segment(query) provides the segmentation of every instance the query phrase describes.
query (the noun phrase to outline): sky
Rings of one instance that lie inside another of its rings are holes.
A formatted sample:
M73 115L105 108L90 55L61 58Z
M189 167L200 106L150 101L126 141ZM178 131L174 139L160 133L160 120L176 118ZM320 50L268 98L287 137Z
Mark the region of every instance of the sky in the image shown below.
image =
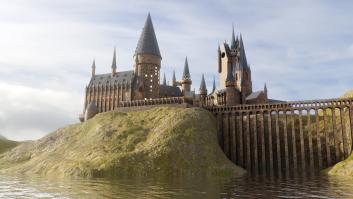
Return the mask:
M161 0L59 0L1 0L0 15L0 133L10 139L17 140L37 139L61 127L78 122L78 116L82 111L83 105L84 89L90 80L92 60L96 59L97 73L109 73L115 46L117 50L117 59L118 71L132 70L133 55L148 12L151 14L162 57L161 74L166 73L167 80L171 82L172 70L176 71L177 80L181 78L185 58L187 55L193 83L192 87L198 90L202 73L204 73L207 85L210 91L214 75L218 86L217 61L217 47L219 43L231 40L232 24L237 34L242 34L248 62L252 70L253 90L261 90L266 82L270 98L285 100L297 100L335 98L353 88L353 22L353 1L347 0L334 1L328 0L206 0L181 0L177 1Z

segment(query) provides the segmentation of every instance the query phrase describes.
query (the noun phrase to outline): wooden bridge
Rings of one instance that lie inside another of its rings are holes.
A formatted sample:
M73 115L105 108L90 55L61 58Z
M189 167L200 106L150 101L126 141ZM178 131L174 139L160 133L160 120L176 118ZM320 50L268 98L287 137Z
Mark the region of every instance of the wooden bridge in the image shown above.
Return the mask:
M348 157L352 151L353 123L353 99L331 99L325 100L299 101L275 104L270 104L242 105L230 107L204 107L216 115L218 126L218 138L220 146L228 158L236 164L246 169L254 174L273 174L281 176L299 172L306 173L314 172L329 167L338 162Z

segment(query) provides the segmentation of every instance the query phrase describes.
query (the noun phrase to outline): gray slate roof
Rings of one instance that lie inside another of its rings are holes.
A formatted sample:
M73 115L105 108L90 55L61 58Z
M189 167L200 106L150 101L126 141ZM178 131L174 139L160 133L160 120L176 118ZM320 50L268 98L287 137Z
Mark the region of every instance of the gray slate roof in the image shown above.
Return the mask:
M263 94L263 91L257 91L255 92L254 92L247 96L246 99L247 100L257 99L262 92Z
M166 85L160 85L160 97L171 96L176 96L174 97L182 96L182 95L181 91L179 87L177 87Z
M94 86L102 84L105 85L107 82L108 84L111 83L111 84L118 83L116 84L130 83L130 81L133 81L134 76L135 78L134 71L132 70L130 71L125 71L117 72L115 76L113 76L112 78L111 73L95 75L95 76L91 78L91 80L89 84L89 86Z
M148 14L145 24L140 37L135 51L135 55L144 53L151 54L161 57L161 56L157 40L152 22L150 14Z
M204 74L202 74L202 77L200 87L200 91L207 91L205 80L204 78Z

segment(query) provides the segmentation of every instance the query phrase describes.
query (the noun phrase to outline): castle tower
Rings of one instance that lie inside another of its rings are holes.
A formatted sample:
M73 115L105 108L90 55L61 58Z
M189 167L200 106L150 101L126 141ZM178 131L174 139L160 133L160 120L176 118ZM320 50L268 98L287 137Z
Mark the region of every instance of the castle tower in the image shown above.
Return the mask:
M135 64L135 74L143 79L144 91L144 98L148 99L157 98L159 97L160 73L161 62L162 58L160 53L158 44L153 25L150 14L148 14L145 24L138 42L135 52L134 56Z
M241 103L240 102L239 92L235 87L235 80L233 74L233 68L231 64L228 64L228 72L227 77L225 82L226 88L226 105L229 106L233 106Z
M207 90L205 81L204 76L204 74L202 74L202 77L199 91L200 93L200 100L201 104L204 104L205 103L205 99L207 95Z
M92 68L91 66L92 70L91 73L93 78L95 75L96 68L95 59L93 61Z
M233 26L231 41L231 47L225 42L218 47L218 71L220 75L220 89L224 89L228 86L226 84L228 76L228 70L232 70L234 81L235 87L241 94L244 103L246 97L252 93L251 69L247 62L243 41L241 33L239 38L235 37L234 28Z
M176 76L175 75L175 71L173 70L172 84L172 86L176 87L177 85Z
M114 48L113 59L111 68L112 72L112 77L116 75L117 71L116 58L116 48Z
M191 91L191 85L192 83L190 74L189 69L187 57L186 57L185 61L183 74L181 83L182 87L182 91L184 95L184 97L186 93Z

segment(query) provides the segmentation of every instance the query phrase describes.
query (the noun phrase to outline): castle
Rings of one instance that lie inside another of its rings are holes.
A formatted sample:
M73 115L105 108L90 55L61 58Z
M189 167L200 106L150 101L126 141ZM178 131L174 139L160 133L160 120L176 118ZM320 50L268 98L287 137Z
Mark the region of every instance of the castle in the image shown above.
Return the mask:
M133 70L125 71L118 71L116 57L116 50L114 49L112 65L110 73L102 74L95 74L96 66L94 60L92 66L92 76L85 91L84 107L83 112L80 116L80 121L85 121L100 112L110 111L123 106L128 102L140 106L145 104L172 103L180 102L180 98L186 99L188 103L194 106L232 106L242 104L248 104L269 103L266 84L263 91L252 92L252 86L251 69L247 62L242 36L235 38L234 29L233 27L232 38L230 46L225 42L218 47L218 70L220 82L220 88L216 90L215 80L213 80L213 86L212 91L208 93L203 74L201 81L198 94L191 90L192 81L187 58L185 60L184 68L181 81L177 81L174 71L171 85L167 85L165 75L162 84L160 84L160 71L162 58L158 44L150 14L148 14L133 57L134 62L133 66ZM150 101L153 103L145 103L145 101ZM169 101L162 99L170 99Z

